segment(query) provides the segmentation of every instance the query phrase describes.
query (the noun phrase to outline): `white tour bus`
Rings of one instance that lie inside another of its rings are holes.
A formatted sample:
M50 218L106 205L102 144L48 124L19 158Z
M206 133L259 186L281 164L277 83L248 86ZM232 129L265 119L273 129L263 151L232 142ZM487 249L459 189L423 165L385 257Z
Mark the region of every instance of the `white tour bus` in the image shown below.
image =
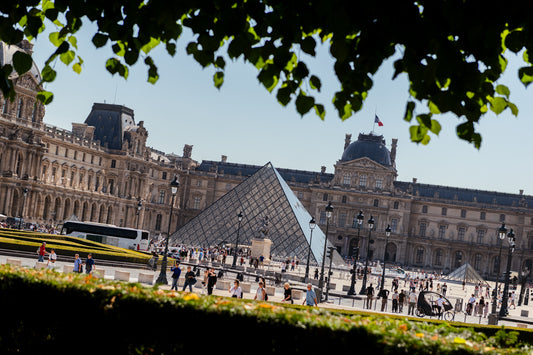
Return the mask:
M67 221L62 225L61 234L77 237L124 248L143 251L148 251L149 243L149 232L143 230L119 227L112 225L89 222Z

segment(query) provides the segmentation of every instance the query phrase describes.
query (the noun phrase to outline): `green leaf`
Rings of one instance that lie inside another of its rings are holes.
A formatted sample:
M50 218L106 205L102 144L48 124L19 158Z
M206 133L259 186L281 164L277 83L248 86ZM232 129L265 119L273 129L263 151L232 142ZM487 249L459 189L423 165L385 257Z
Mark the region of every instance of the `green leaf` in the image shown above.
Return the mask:
M304 38L300 44L301 50L310 55L315 56L316 53L315 52L316 42L314 38L310 36Z
M54 81L57 74L55 70L50 67L49 65L45 65L45 66L41 72L41 76L43 81L46 82L52 82Z
M80 74L82 70L82 68L80 64L81 63L75 63L72 68L74 72L77 72L75 73Z
M310 78L310 84L311 88L316 90L320 92L321 86L321 82L319 78L314 75L313 74Z
M224 69L226 64L224 58L222 56L218 56L215 61L215 67L222 69Z
M76 49L78 49L77 44L77 38L75 36L71 36L68 38L68 42Z
M533 82L533 68L532 66L528 66L526 67L521 67L518 72L519 77L521 81L526 87Z
M219 71L215 73L213 78L215 87L218 89L220 89L224 81L224 72L220 71Z
M494 98L489 98L488 101L489 101L491 110L497 114L500 114L507 106L507 100L506 100L502 97L492 97Z
M506 97L507 98L509 98L510 92L509 88L507 86L500 84L501 85L497 85L496 90L497 93Z
M93 36L92 41L96 48L99 48L104 46L107 42L109 37L106 35L101 33L97 33Z
M513 103L509 102L507 102L507 105L511 111L514 116L517 116L518 114L518 110L517 106Z
M286 106L291 100L291 95L293 91L290 86L286 85L282 87L277 91L277 93L276 98L281 105Z
M410 101L409 101L406 106L406 108L404 116L404 120L410 123L413 117L413 114L415 107L416 106L414 102Z
M24 52L20 51L18 51L13 54L13 64L14 68L19 75L21 75L25 73L31 69L33 62L32 57L28 54Z
M43 91L45 90L38 92L36 98L44 104L46 105L50 104L53 100L53 93L48 91Z
M433 119L432 118L431 123L430 131L436 135L438 135L440 132L442 128L440 124L437 120Z
M438 107L433 101L429 101L428 103L428 107L431 113L434 114L439 114L441 113Z
M314 107L315 111L318 117L319 116L323 121L325 118L325 113L326 113L323 105L321 104L315 104Z
M64 41L64 37L60 37L59 32L53 32L49 34L49 40L55 47L59 47L59 45Z
M145 54L148 54L149 52L160 44L160 40L156 38L151 37L149 43L145 44L141 49Z
M427 133L428 132L428 128L426 126L422 125L414 125L409 127L410 134L410 138L412 142L419 143L426 145L428 144L431 138L430 137Z
M302 91L301 90L297 97L295 102L298 113L302 116L309 112L315 105L315 101L313 97L309 97L305 95L306 94Z
M71 50L61 54L60 57L61 61L68 66L75 58L75 52Z

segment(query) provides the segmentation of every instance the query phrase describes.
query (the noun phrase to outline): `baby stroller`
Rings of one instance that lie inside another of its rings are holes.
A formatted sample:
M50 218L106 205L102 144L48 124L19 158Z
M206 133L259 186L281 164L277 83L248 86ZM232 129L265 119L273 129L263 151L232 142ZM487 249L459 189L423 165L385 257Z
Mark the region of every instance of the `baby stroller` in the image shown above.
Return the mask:
M431 316L429 317L436 316L440 318L442 316L445 320L450 321L454 319L455 315L451 302L439 293L428 291L421 291L418 297L417 308L415 313L418 317ZM440 297L443 299L442 309L437 305L437 301Z

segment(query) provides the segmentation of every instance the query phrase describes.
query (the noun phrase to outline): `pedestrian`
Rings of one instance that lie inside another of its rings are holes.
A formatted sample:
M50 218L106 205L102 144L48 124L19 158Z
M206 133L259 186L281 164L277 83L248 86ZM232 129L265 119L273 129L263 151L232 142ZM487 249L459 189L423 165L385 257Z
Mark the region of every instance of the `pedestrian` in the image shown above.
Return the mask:
M412 290L409 295L408 311L408 315L414 315L414 312L417 300L417 296L414 290Z
M308 283L307 286L306 298L305 298L303 303L302 304L302 305L313 306L318 306L316 294L312 289L312 284Z
M510 299L510 304L509 309L511 305L512 307L513 305L513 309L517 308L516 307L515 302L515 293L514 290L511 294Z
M195 273L192 271L190 266L188 266L187 269L187 271L185 275L185 280L182 291L186 291L185 290L188 285L189 287L190 292L192 292L192 287L196 282L196 280Z
M281 272L284 273L286 272L286 264L284 263L282 263L281 268Z
M374 289L372 283L367 287L366 292L367 298L366 303L366 307L367 309L371 309L372 305L372 301L374 293Z
M81 273L83 272L82 261L79 256L79 254L75 254L75 258L74 263L73 272L77 273Z
M438 318L440 319L442 317L442 313L443 305L445 301L443 297L442 296L438 296L440 297L436 300L436 302L438 313Z
M403 306L405 302L406 296L405 298L406 294L405 295L404 290L401 290L400 294L398 296L398 303L399 313L403 313Z
M480 317L482 316L484 308L485 303L484 296L481 296L479 302L478 313ZM480 289L481 291L481 288Z
M57 254L56 254L54 249L51 249L50 254L49 252L49 257L48 261L47 266L49 269L54 269L55 267L55 263L57 259Z
M292 290L289 283L287 281L284 285L284 297L282 300L282 302L290 302L292 305L293 303L292 294Z
M235 279L237 280L234 280L234 285L229 290L231 297L236 298L242 298L242 290L240 286L239 280Z
M87 274L91 274L95 268L95 262L93 258L92 257L92 253L89 253L85 262L85 269Z
M381 289L379 294L378 297L381 297L382 302L381 307L381 311L384 312L386 308L387 304L387 300L389 292L389 290L383 289Z
M214 286L216 285L217 280L217 276L213 268L211 268L208 274L207 283L207 293L208 295L212 295Z
M467 305L467 309L466 310L468 315L471 315L476 301L474 294L472 294L469 300Z
M486 318L488 313L489 306L489 302L485 302L484 308L484 312L483 317Z
M41 246L37 249L38 258L38 262L44 262L44 258L46 254L50 254L46 251L46 242L42 242Z
M181 274L181 270L177 261L173 267L171 267L172 277L172 283L171 290L173 290L177 291L178 289L178 280Z
M264 301L265 300L266 292L264 286L264 282L262 281L260 281L258 285L260 285L259 286L254 297L254 300Z
M397 313L398 311L398 305L399 295L397 291L398 290L395 290L392 296L392 311L393 313Z
M318 279L319 273L319 272L318 268L315 268L314 274L314 278L315 280Z
M443 296L446 296L447 289L447 285L445 282L442 286L442 292Z

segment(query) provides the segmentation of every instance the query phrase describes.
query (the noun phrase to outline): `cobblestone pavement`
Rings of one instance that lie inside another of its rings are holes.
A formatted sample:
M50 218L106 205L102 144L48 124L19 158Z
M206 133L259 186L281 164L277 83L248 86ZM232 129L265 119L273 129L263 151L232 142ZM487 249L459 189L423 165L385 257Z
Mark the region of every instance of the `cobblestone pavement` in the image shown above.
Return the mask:
M364 310L363 298L358 296L354 297L342 297L348 293L341 290L350 286L351 280L350 272L343 272L335 271L331 281L336 284L335 290L331 290L328 302L319 303L319 307L336 309L359 310ZM114 279L116 271L129 271L131 282L138 282L140 273L153 275L153 281L157 279L159 272L140 268L136 269L98 265L97 259L96 270L105 270L105 279ZM463 299L463 305L467 303L468 299L474 292L475 285L467 284L464 291L462 285L446 281L448 286L447 297L454 307L457 299ZM533 303L531 299L528 305L523 305L519 307L509 309L509 318L533 322ZM381 300L375 300L371 309L366 311L381 314L402 314L407 316L407 304L403 309L403 313L391 313L392 301L390 295L386 307L385 312L381 312ZM462 312L456 312L455 321L479 324L488 324L488 318L477 316L469 316ZM228 270L220 281L219 287L224 283L228 285L228 289L214 289L213 294L221 296L229 296L229 287L234 279L234 273ZM269 302L281 302L283 295L283 289L282 285L275 286L273 281L267 279L267 286L275 288L275 294L269 296ZM254 277L246 276L244 282L251 284L250 292L244 292L243 299L253 299L258 285ZM21 260L22 266L34 268L38 257L29 258L13 257ZM296 270L281 274L285 277L290 276L304 276L305 266L300 265ZM198 277L198 283L193 288L193 292L200 294L206 294L206 290L201 284L204 269L202 267L202 276ZM63 272L65 267L71 266L73 262L57 261L55 267L56 271ZM504 321L500 320L498 325L529 327L528 325L517 322ZM409 284L400 279L398 291L408 291ZM378 285L378 276L371 275L367 281L367 285L371 283L375 286ZM263 268L258 271L281 271L280 266L270 266ZM304 284L296 282L290 282L294 289L304 289ZM166 289L170 290L171 274L167 273L167 279L170 285L160 285L161 289ZM385 289L392 289L392 278L386 278ZM360 292L362 280L357 280L355 288L356 292ZM0 255L0 263L4 264L9 256ZM516 302L518 302L520 287L519 285L516 291ZM182 278L184 277L186 265L182 264ZM529 311L528 317L521 316L522 311ZM304 299L294 300L295 304L301 304ZM434 280L434 291L436 291L436 284L443 281ZM231 264L231 257L225 267L230 268ZM494 288L494 282L489 282L490 286ZM529 325L530 329L533 325Z

